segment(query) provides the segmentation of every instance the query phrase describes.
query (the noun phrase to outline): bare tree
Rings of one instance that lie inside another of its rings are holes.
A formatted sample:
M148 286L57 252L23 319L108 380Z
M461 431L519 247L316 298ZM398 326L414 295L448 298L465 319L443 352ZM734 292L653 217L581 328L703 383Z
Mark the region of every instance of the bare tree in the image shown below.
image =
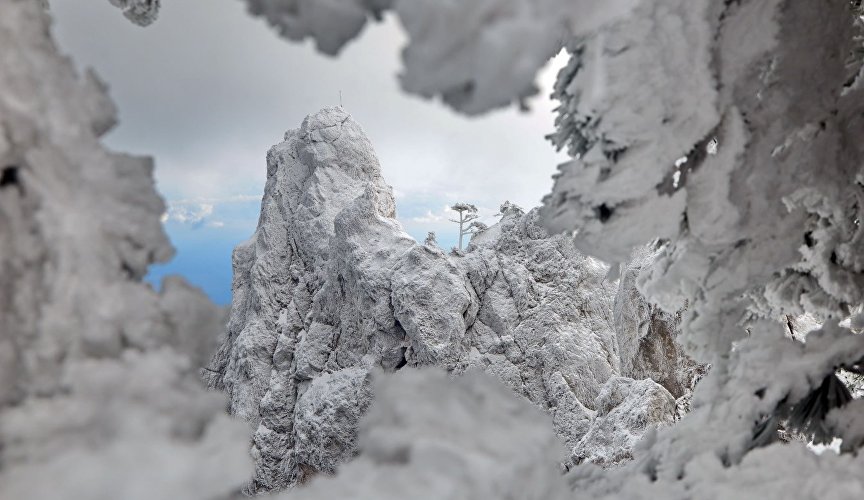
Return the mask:
M478 209L475 205L461 202L451 206L450 209L459 213L459 219L450 219L451 221L459 224L459 235L458 250L463 250L463 239L465 235L472 234L479 229L482 224L474 221L480 217L477 213Z

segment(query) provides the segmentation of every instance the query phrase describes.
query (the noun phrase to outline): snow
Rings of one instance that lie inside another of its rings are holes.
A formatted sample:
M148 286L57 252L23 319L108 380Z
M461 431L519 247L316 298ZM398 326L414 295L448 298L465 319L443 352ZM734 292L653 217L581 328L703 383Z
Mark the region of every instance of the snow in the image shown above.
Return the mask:
M712 76L707 63L711 35L705 13L708 1L642 1L631 18L603 30L603 34L571 43L571 62L559 75L554 96L561 101L552 142L580 158L561 166L552 192L545 201L544 221L555 232L579 229L578 244L585 252L611 262L624 262L632 249L655 238L669 238L677 235L685 205L685 194L682 190L660 196L656 187L675 170L675 160L686 154L717 125L717 113L713 106L717 98ZM644 216L663 213L663 217Z
M246 0L250 14L262 17L282 36L291 40L313 39L318 50L329 55L336 55L346 43L358 35L366 25L368 17L379 18L384 10L391 8L392 0Z
M840 454L815 454L802 443L773 443L774 424L864 358L864 338L837 324L863 302L861 96L859 63L847 57L860 48L848 2L661 0L591 2L587 0L379 1L248 0L248 6L290 39L314 38L321 51L334 54L372 19L391 9L406 28L402 88L473 115L532 96L536 71L563 45L572 53L555 89L562 106L553 142L571 153L541 211L508 214L455 256L409 239L394 220L395 202L360 126L337 107L314 114L268 153L268 178L259 229L234 255L235 293L227 335L205 378L228 393L230 412L252 423L255 475L246 492L258 494L340 469L334 478L317 478L290 498L402 498L409 492L433 498L861 498L862 428L858 399L805 423L843 441ZM48 39L49 20L40 1L0 0L0 290L15 292L0 297L0 497L52 498L61 489L69 498L227 498L248 476L247 431L221 413L222 398L197 386L194 373L222 320L220 311L179 280L159 296L139 281L149 265L172 254L158 220L166 208L152 187L152 160L105 151L98 140L115 123L115 111L96 75L79 76ZM678 346L664 350L680 316L682 348L712 368L693 392L680 391L693 409L673 426L677 386L700 375ZM154 21L158 1L110 0L139 25ZM779 319L807 314L825 321L801 343ZM630 263L631 255L659 238L662 244L650 264ZM623 278L617 289L592 257L603 259ZM368 389L369 372L400 372ZM450 375L413 369L436 364ZM334 446L320 450L312 443L328 439Z

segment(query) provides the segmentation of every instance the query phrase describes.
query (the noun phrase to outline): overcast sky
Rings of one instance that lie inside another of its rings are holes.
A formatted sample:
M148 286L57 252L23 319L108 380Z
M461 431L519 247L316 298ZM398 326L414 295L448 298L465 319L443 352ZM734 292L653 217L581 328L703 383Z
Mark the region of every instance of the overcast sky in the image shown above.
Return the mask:
M297 128L305 116L325 106L338 104L341 89L344 106L364 128L378 153L385 179L396 191L399 219L408 233L421 241L428 231L435 231L442 246L455 245L456 226L446 221L445 207L459 200L477 204L489 223L501 202L508 199L527 208L535 206L550 188L554 167L564 159L542 137L553 129L552 102L544 97L533 100L530 114L507 109L474 119L457 115L439 104L404 94L398 87L399 51L405 38L395 19L372 25L336 59L316 53L310 45L283 41L262 22L247 15L239 0L177 0L164 2L158 22L144 29L127 21L107 0L50 0L56 18L54 29L62 49L72 55L79 66L92 66L107 83L119 110L120 125L107 136L107 145L120 151L155 156L157 186L171 208L166 226L178 253L170 264L153 268L152 280L167 274L182 274L221 304L230 302L230 252L234 245L250 237L256 225L265 178L265 155L270 146L280 141L286 129ZM540 78L541 97L549 94L556 69L550 67Z

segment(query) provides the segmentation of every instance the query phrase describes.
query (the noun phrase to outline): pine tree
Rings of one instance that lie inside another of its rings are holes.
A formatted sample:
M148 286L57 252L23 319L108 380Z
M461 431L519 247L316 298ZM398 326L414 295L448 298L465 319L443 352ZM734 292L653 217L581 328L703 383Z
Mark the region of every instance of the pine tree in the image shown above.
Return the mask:
M451 221L459 224L459 235L458 250L463 250L463 239L465 235L472 234L474 233L477 227L476 219L479 218L477 206L471 204L459 202L449 208L459 214L459 219L450 219Z

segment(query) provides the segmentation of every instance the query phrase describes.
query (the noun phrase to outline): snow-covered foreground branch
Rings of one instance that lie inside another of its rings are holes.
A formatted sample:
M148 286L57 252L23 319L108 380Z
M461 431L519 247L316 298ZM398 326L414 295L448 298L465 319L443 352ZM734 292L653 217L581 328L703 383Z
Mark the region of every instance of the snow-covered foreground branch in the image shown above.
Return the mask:
M152 160L108 151L98 140L115 123L115 110L101 82L92 73L78 74L69 60L60 55L49 36L49 18L41 1L0 0L0 285L0 499L141 499L164 498L211 499L234 492L250 473L246 426L225 416L223 398L203 390L197 372L215 346L213 333L223 326L223 313L200 292L178 279L169 280L159 295L140 281L150 263L167 259L173 251L158 221L165 207L152 186Z

